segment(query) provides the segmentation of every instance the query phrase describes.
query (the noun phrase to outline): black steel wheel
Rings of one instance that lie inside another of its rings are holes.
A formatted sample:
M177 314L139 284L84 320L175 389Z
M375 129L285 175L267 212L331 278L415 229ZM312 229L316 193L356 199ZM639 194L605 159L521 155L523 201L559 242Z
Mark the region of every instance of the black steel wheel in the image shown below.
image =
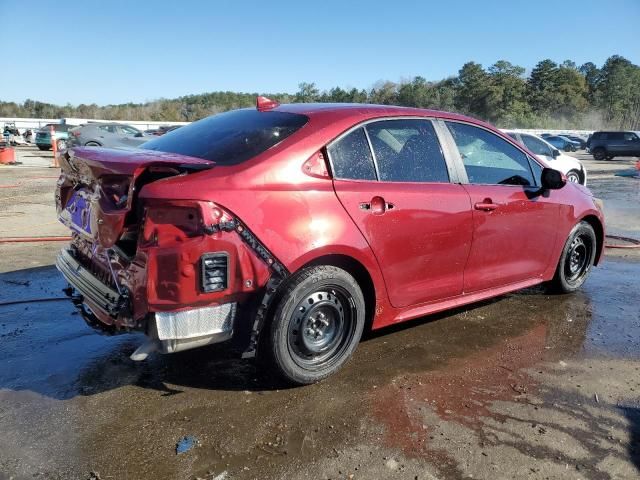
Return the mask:
M282 293L271 322L268 341L260 355L268 354L277 373L289 382L297 384L308 384L316 382L334 373L350 358L360 339L365 321L365 309L364 298L358 284L348 272L334 266L315 266L301 271L293 276Z
M593 227L588 223L583 221L576 225L572 230L568 237L559 260L554 278L550 284L551 290L560 293L567 293L575 291L584 284L594 263L597 250L597 240Z

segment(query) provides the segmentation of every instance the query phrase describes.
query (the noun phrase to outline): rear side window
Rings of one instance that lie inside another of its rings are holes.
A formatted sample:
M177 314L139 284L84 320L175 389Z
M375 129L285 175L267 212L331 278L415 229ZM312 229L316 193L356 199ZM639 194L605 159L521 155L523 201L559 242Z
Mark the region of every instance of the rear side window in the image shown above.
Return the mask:
M470 183L475 184L508 185L535 185L535 183L528 158L524 153L500 137L484 129L466 124L454 122L446 122L457 146L463 162Z
M307 123L308 118L304 115L275 111L260 112L254 109L241 109L214 115L172 131L162 136L144 143L141 148L190 156L213 161L221 165L236 165L256 156L281 142Z
M376 175L371 151L363 128L358 128L330 145L327 149L330 156L334 177L342 179L365 180L376 180Z
M431 122L427 120L405 119L398 120L388 120L371 123L366 126L376 159L380 181L403 182L449 182L449 177L445 160L437 137Z
M608 138L612 140L619 141L624 140L624 134L621 132L613 132L608 134Z

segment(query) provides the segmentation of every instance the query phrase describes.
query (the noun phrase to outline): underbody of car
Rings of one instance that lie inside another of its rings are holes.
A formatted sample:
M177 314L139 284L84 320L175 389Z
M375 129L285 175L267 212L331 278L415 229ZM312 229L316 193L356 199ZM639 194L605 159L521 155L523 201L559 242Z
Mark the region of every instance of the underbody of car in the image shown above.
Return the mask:
M484 123L454 114L397 107L365 105L278 105L263 98L255 110L244 110L213 116L152 141L139 150L71 148L61 156L62 171L55 194L59 218L73 233L73 241L59 255L56 264L71 286L66 290L89 324L109 333L143 331L150 340L133 355L141 360L154 349L169 353L227 340L239 340L247 358L264 351L289 381L306 384L331 374L349 358L366 324L375 329L548 281L568 282L567 292L582 283L591 265L599 261L604 237L603 218L597 201L582 185L570 185L527 150ZM480 140L500 145L492 155L513 156L528 164L500 167L507 183L489 184L483 168ZM429 169L404 171L405 177L386 178L387 160L410 157L421 147L433 162L442 162L440 176L433 176L437 163L429 163ZM196 139L203 140L202 130L218 128L219 122L225 124L224 142L198 150ZM242 130L248 124L258 125L255 131ZM479 140L470 138L478 128ZM427 137L434 147L424 147Z

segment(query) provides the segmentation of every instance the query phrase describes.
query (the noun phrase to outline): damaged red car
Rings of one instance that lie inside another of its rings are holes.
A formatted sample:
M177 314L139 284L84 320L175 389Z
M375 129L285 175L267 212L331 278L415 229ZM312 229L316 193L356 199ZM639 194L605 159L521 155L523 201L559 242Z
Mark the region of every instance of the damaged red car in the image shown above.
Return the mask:
M141 331L149 338L131 357L142 360L151 351L170 353L234 339L242 346L245 357L254 357L294 384L313 383L337 371L352 355L365 328L375 329L542 283L561 293L577 290L602 255L604 232L601 204L583 185L566 183L565 178L523 147L484 122L456 114L403 107L341 104L282 104L260 97L255 108L232 111L208 117L143 144L141 149L74 148L64 153L56 194L59 219L72 230L72 242L57 257L57 266L70 285L66 291L91 326L113 333Z

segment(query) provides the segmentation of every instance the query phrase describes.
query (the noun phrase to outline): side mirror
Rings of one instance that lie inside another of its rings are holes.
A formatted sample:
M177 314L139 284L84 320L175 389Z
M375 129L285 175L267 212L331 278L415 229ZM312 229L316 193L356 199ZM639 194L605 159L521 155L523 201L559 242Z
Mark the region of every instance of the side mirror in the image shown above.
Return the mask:
M560 172L556 170L549 168L543 168L541 176L541 185L544 190L551 190L560 189L565 186L567 180L565 176Z
M135 134L134 137L143 137L143 133L141 132L139 132Z
M561 152L557 149L553 149L552 154L552 156L554 159L560 156L561 154Z

